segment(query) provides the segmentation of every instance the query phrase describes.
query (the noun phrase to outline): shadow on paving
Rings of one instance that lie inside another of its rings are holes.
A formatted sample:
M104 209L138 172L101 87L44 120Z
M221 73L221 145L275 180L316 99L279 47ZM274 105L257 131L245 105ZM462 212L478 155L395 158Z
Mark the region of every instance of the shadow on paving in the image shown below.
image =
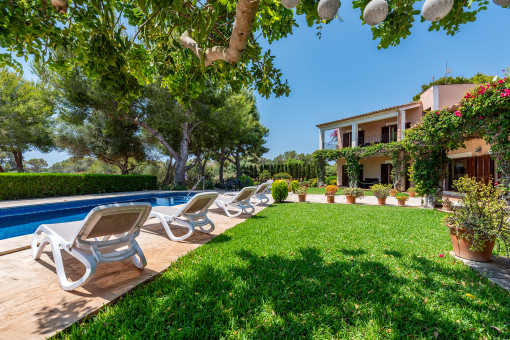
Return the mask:
M309 247L284 255L261 256L246 250L224 255L229 259L212 266L209 255L206 263L200 263L202 255L189 255L187 260L197 264L183 263L123 301L102 317L86 325L87 337L97 336L107 326L110 337L118 337L127 334L150 337L194 338L247 337L253 338L340 337L360 336L401 338L406 337L422 337L433 338L433 333L437 328L441 339L470 337L449 314L449 309L458 308L457 303L450 300L440 302L438 306L427 304L409 290L413 279L398 275L383 263L371 260L341 258L332 262L326 262L317 248ZM411 258L412 263L423 270L435 270L441 275L435 279L431 273L420 285L424 291L454 289L440 285L441 276L453 275L427 259ZM367 253L362 249L341 251L348 256L356 256ZM464 312L476 310L483 315L473 304L464 304ZM391 252L396 257L402 257L399 252ZM212 241L220 241L221 236ZM494 330L494 336L500 335Z

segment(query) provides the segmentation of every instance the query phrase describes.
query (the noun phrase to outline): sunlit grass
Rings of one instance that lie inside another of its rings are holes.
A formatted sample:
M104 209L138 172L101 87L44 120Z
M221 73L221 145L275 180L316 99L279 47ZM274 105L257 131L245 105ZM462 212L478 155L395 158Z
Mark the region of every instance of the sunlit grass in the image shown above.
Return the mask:
M95 339L116 338L130 339L153 338L169 339L240 338L282 338L351 339L416 338L461 339L506 338L510 332L510 295L450 256L451 245L447 229L440 224L442 214L435 211L383 206L341 205L283 203L270 207L178 260L160 277L124 298L116 305L107 308L82 325L76 325L62 337Z

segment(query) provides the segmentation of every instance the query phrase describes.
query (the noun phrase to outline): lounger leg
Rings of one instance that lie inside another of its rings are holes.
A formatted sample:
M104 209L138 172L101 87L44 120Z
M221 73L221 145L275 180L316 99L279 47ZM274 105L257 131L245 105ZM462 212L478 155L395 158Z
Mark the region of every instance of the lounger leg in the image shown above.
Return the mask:
M180 237L175 236L172 232L168 223L163 214L155 213L152 215L157 218L160 221L164 228L169 238L173 241L181 241L189 237L194 231L193 227L190 225L182 221L178 220L176 222L184 226L189 229L188 233ZM169 221L171 223L176 220L175 218Z
M250 214L250 215L254 213L255 211L255 210L254 206L250 203L248 202L247 204L243 204L242 207L242 212L247 213L245 214ZM251 211L248 211L249 210Z
M147 262L143 252L135 239L132 239L130 243L132 247L136 250L136 254L132 256L132 260L134 264L137 268L142 269L147 265Z
M49 238L47 237L43 238L39 246L37 246L37 242L38 238L42 232L42 228L38 228L32 237L32 243L31 245L32 255L34 259L39 259L46 245L49 244Z
M207 223L206 224L198 225L202 232L207 234L212 232L215 228L215 226L213 222L206 216L204 216L205 221L207 221ZM190 218L190 221L193 223L197 222L196 221ZM207 225L211 226L208 228L203 228Z
M231 214L229 211L226 204L224 202L218 201L220 202L216 202L217 206L222 209L223 209L225 213L226 213L228 217L235 217L240 216L243 211L241 207L239 213Z

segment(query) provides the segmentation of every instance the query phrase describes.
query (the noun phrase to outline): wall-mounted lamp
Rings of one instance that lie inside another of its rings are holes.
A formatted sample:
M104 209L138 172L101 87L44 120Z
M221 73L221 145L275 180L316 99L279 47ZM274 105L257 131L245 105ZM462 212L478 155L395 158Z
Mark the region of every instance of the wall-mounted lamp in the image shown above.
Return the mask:
M482 148L481 147L477 147L475 150L475 152L481 152Z

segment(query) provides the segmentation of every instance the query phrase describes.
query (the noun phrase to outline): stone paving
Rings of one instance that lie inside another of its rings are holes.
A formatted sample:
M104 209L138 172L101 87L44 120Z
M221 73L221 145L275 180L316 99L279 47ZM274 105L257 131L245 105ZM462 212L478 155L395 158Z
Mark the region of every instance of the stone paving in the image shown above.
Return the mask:
M124 294L140 284L149 280L170 266L175 260L250 217L244 214L236 218L228 218L222 210L211 209L209 215L217 227L212 234L204 234L198 230L193 236L182 242L174 242L169 240L161 224L153 219L148 221L137 239L147 259L147 267L143 270L137 269L130 260L99 265L96 275L86 284L74 291L66 292L59 287L51 252L48 246L39 261L32 260L31 250L27 249L0 256L0 329L0 339L42 339L48 337L91 314L95 313L104 305L114 302ZM84 268L80 263L66 253L62 252L68 276L73 281L82 275ZM28 236L17 238L16 247L30 241ZM266 207L262 205L255 208L257 213ZM178 226L174 234L179 235Z
M460 258L455 256L455 257L463 262L470 267L489 279L492 282L500 286L510 292L510 258L499 256L494 256L493 254L491 262L485 262L487 263L470 261L465 259ZM453 256L453 252L449 253Z

